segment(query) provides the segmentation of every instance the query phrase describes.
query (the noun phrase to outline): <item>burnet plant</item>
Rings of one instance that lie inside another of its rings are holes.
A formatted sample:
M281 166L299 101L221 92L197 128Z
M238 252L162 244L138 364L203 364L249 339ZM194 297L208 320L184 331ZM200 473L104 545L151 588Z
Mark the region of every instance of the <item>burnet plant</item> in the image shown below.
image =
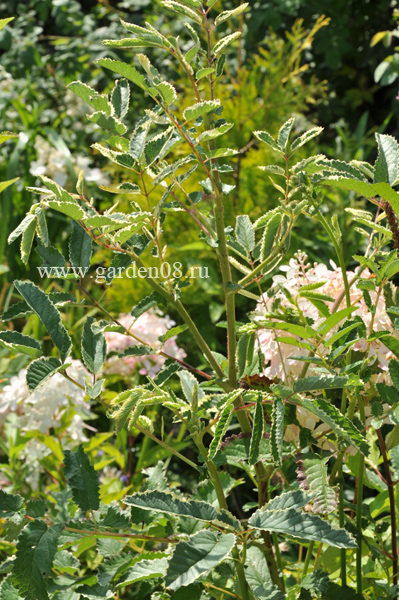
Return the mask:
M82 327L81 347L74 349L60 314L75 297L59 292L48 294L27 279L13 282L21 298L2 315L5 323L35 312L55 344L50 356L43 356L41 342L10 327L0 333L1 345L35 358L26 370L29 389L34 391L57 372L73 382L68 370L73 350L80 354L92 377L84 389L91 401L105 404L117 430L137 430L168 450L201 484L190 493L170 489L166 470L159 464L142 488L124 497L119 505L101 504L96 472L83 446L65 452L62 468L67 487L62 494L31 503L20 496L0 491L1 517L8 519L17 538L15 556L3 564L2 598L38 599L131 597L164 600L191 597L203 600L232 597L244 600L299 598L395 598L397 594L396 482L399 476L398 432L399 346L396 330L399 307L392 279L399 270L398 193L393 189L399 178L397 141L387 135L377 135L378 157L375 163L333 161L320 154L303 158L304 146L321 132L320 126L297 134L293 117L283 124L275 138L265 130L253 134L276 153L276 164L261 167L280 193L280 204L253 222L249 215L236 215L234 228L225 219L238 149L223 147L223 137L235 124L225 122L218 92L228 65L229 49L242 32L222 33L240 19L249 5L218 13L215 0L167 0L162 5L184 23L185 40L166 36L152 27L124 23L128 38L104 41L108 47L139 50L129 63L102 57L98 64L119 76L109 97L77 81L69 86L93 108L90 119L104 131L104 141L93 148L125 170L127 179L107 187L109 192L129 199L130 210L100 212L86 194L81 177L75 194L42 176L42 187L30 189L39 199L9 238L10 243L21 237L21 258L26 265L36 236L47 266L89 267L95 249L109 251L115 269L166 262L167 213L180 210L182 219L191 219L217 258L226 317L226 354L213 353L184 302L185 279L147 279L154 290L131 310L135 319L152 307L173 307L181 322L162 339L186 330L203 355L204 367L170 357L157 376L108 400L106 379L101 376L106 354L105 332L132 334L136 343L125 350L123 356L152 355L155 350L124 328L80 279L75 284L97 316L88 315ZM280 277L270 287L270 275L287 262L291 233L304 218L313 220L315 228L323 228L335 250L338 266L313 273L301 254L290 264L297 274L296 283ZM323 195L326 187L350 190L373 201L376 210L349 209L366 242L355 272L348 272L343 257L343 236L338 219L324 210ZM197 457L195 461L168 445L146 413L148 407L161 406L172 413L174 423L185 430ZM168 55L189 81L195 101L189 103L140 51L152 47ZM75 221L67 259L50 244L46 222L47 211L56 211ZM126 121L131 87L147 95L148 109L133 125ZM243 295L256 309L245 322L236 323L236 295ZM250 500L242 509L231 502L232 489L248 481ZM268 373L270 348L279 356L283 369L280 377ZM96 559L82 565L84 549L96 547ZM265 331L272 342L267 352L264 345Z

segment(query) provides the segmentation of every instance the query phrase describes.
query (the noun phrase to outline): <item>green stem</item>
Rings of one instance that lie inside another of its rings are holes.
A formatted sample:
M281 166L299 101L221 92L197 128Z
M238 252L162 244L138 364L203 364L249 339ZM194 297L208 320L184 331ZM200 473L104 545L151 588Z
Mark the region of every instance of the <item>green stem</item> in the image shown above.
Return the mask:
M378 440L384 464L385 472L385 476L387 483L388 489L390 510L391 532L392 562L392 573L393 571L392 579L394 587L398 585L398 559L397 536L397 525L395 501L395 497L394 486L386 448L383 435L380 428L377 431ZM392 600L397 600L397 595L396 593Z
M356 520L357 542L358 546L356 550L356 572L357 592L360 596L362 593L362 567L361 563L362 557L362 513L363 491L364 463L364 457L361 453L359 463L359 468L357 480L356 516Z
M336 253L341 270L343 280L347 307L351 305L350 291L345 262L342 250L330 225L319 210L318 215L321 223L328 235ZM342 528L345 520L344 509L344 496L343 492L344 482L343 471L342 466L343 454L339 453L336 463L338 468L339 488L339 523ZM346 549L340 549L340 569L342 586L346 586ZM345 413L346 405L346 391L343 389L341 401L341 412ZM348 411L348 417L352 419L355 406L354 400ZM347 357L347 365L350 361L350 353Z
M143 428L136 422L134 426L141 433L152 440L156 443L164 448L178 458L183 461L187 464L192 468L199 471L198 466L193 462L171 446L162 440L158 438L148 430ZM136 468L139 470L140 465L138 464Z
M312 556L314 545L314 541L310 541L307 551L302 574L302 579L306 576L310 563Z
M207 452L204 446L200 435L196 433L193 437L195 443L205 463L217 496L219 507L222 509L228 510L227 502L217 469L213 461L208 458ZM242 600L250 600L250 594L248 585L246 580L244 567L241 561L240 554L236 545L232 550L232 555L234 562L239 583Z
M341 462L339 472L339 524L341 528L344 528L345 523L344 504L344 484L343 479L342 460ZM346 576L346 553L345 549L340 549L340 569L341 583L343 587L346 586L347 581Z

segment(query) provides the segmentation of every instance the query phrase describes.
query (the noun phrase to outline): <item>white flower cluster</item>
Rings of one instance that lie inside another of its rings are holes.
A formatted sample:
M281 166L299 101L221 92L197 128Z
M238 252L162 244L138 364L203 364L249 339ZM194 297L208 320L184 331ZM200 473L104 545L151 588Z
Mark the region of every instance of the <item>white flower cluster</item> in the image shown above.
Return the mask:
M169 338L163 345L158 338L165 334L176 323L167 316L158 316L152 308L135 320L130 314L120 314L118 320L127 330L136 336L146 344L157 350L161 350L170 355L181 360L186 356L184 350L178 347L176 343L176 337ZM135 369L139 369L139 374L148 375L152 377L160 370L166 359L159 354L154 354L145 356L130 356L122 358L114 356L108 361L107 372L111 374L130 375ZM106 332L105 336L107 343L107 352L115 351L119 353L131 346L140 345L140 343L130 336L114 332Z
M16 376L12 377L9 383L0 390L0 426L4 425L7 415L14 413L15 417L12 423L14 427L22 432L39 432L47 435L50 429L58 429L62 424L62 419L71 408L74 413L65 432L62 432L65 447L72 447L81 442L87 441L84 419L91 416L88 405L84 400L85 392L60 374L56 373L43 384L31 393L28 388L26 382L26 369L22 369ZM50 449L33 438L27 442L21 455L28 461L32 471L31 485L35 485L37 478L33 473L40 459L51 453ZM67 372L71 377L82 385L88 373L79 360L73 360Z
M30 168L30 173L35 176L45 175L56 181L59 185L64 186L68 180L67 162L71 157L69 150L61 148L57 149L52 146L41 136L37 136L34 144L37 156L37 160L32 162ZM97 167L90 167L91 159L85 156L79 155L73 157L73 161L77 172L83 171L86 182L92 182L98 185L108 185L110 181L108 177Z

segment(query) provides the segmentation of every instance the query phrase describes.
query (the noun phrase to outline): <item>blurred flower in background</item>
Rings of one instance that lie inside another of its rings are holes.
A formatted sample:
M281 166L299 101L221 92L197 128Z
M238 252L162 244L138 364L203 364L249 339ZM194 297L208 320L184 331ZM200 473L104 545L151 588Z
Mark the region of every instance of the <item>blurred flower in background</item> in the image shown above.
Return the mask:
M269 291L261 296L256 308L255 321L272 318L276 310L289 310L299 314L303 325L307 322L316 329L324 319L314 304L308 299L298 295L301 287L319 283L322 284L314 291L334 299L326 302L331 311L336 300L344 296L344 284L341 269L331 261L331 270L325 264L314 263L312 267L307 262L307 256L300 252L280 269L284 274L273 276L273 283ZM265 359L264 374L269 377L276 377L287 381L300 376L304 363L292 356L307 356L308 350L275 340L280 335L293 337L289 332L261 329L258 334L259 347ZM373 331L386 330L395 334L391 321L386 311L384 295L373 290L369 292L372 304L376 307L373 316L366 304L362 291L355 282L350 289L350 297L352 306L356 307L351 316L361 318L368 332L373 317ZM376 359L380 369L385 373L388 368L388 362L394 356L378 339L368 343L364 339L360 339L352 346L355 351L366 352L371 359ZM357 275L354 271L347 271L349 283ZM366 269L362 274L362 279L371 279L371 274ZM340 309L345 307L345 299L343 298ZM337 327L329 333L336 332ZM322 345L318 350L323 351ZM290 295L294 302L289 300ZM312 365L308 372L312 371Z
M152 308L135 320L130 314L121 314L117 319L128 331L136 336L145 343L158 350L162 350L166 353L181 360L186 356L185 351L177 346L176 341L176 336L170 338L163 344L158 338L166 333L176 323L167 316L160 316ZM143 356L129 356L124 358L120 358L115 356L110 358L106 370L110 374L130 375L134 370L138 369L140 374L145 375L153 376L160 370L166 359L162 356L158 354ZM120 353L129 347L141 344L131 336L115 332L105 332L108 352L114 351Z

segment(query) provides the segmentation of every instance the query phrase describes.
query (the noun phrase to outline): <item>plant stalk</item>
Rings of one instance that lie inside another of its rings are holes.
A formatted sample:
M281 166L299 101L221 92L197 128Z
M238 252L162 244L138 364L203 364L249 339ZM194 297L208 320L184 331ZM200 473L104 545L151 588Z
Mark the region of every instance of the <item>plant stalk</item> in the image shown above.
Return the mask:
M377 431L379 445L383 459L385 471L385 478L387 482L390 508L391 534L392 560L392 579L394 587L398 585L398 559L397 536L397 523L395 505L395 497L394 486L385 444L383 435L380 428ZM396 593L392 600L397 600L397 595Z

